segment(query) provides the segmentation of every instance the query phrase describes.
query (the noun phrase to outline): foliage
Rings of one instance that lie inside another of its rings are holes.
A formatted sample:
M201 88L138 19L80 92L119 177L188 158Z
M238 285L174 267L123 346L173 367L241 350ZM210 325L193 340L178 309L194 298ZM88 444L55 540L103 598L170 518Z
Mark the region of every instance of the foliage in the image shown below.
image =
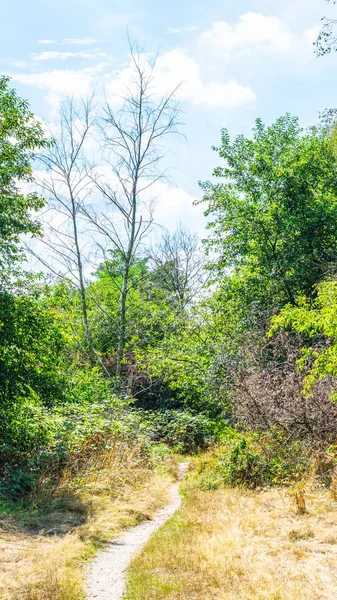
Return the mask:
M105 449L109 444L109 440L116 436L135 435L139 421L122 419L129 402L123 402L114 396L108 381L97 371L79 372L69 379L66 391L67 402L56 406L44 406L34 397L23 400L6 413L6 425L2 425L0 452L0 492L15 496L20 496L28 491L34 484L42 472L47 471L53 479L57 479L65 465L75 456L80 457L84 449L93 451L104 444Z
M300 297L296 306L287 305L281 312L272 319L272 327L269 334L272 335L279 329L291 328L300 334L308 336L314 342L320 338L321 343L308 345L302 350L302 356L298 362L300 369L308 368L304 381L304 391L307 395L311 395L313 386L322 380L327 380L330 385L332 401L337 399L335 387L337 372L337 283L333 278L317 285L317 297L311 301L304 297Z
M331 381L318 381L312 389L312 395L308 397L302 393L307 368L299 372L298 361L301 357L301 350L308 341L306 337L290 331L275 333L272 338L268 339L261 328L248 332L234 360L227 367L230 381L233 410L236 421L254 430L265 431L275 426L281 427L288 433L308 439L316 446L324 446L335 439L337 423L337 407L330 401Z
M337 287L334 278L321 283L328 272L334 273L337 231L336 139L335 115L330 111L319 125L303 131L297 118L286 114L268 128L258 118L251 139L240 135L232 142L226 129L222 131L221 147L216 149L224 163L213 171L217 182L202 184L210 237L205 241L211 286L206 289L205 259L195 235L180 228L173 235L166 233L157 247L141 252L140 229L121 239L108 213L99 215L85 205L85 191L75 206L73 192L82 190L77 178L86 183L90 168L81 153L82 142L72 149L73 113L70 101L69 145L64 144L60 156L56 143L51 154L68 163L61 201L71 211L74 233L58 250L67 264L67 250L76 252L77 270L74 275L46 279L28 274L19 278L20 235L40 235L40 228L32 214L44 203L36 193L25 195L21 190L32 181L32 161L37 150L48 146L40 125L24 102L9 88L7 78L0 78L0 336L0 491L15 498L25 495L44 477L47 486L58 479L69 464L81 464L84 455L103 451L118 438L127 444L136 441L147 455L162 457L171 450L196 453L224 437L225 443L211 468L205 470L205 487L221 484L255 486L295 482L307 465L309 440L321 446L333 442L337 413L333 404L337 363L336 321ZM83 234L75 229L81 222L90 223L90 231L98 231L97 246L104 236L113 249L104 248L104 260L88 280L80 249ZM126 225L148 228L138 213L137 177L122 210ZM119 194L97 176L98 194L120 210ZM106 107L108 127L122 136L124 121L116 122L111 107ZM127 183L119 165L115 174L124 187ZM45 186L58 199L58 188ZM67 187L67 177L74 176L73 186ZM131 160L128 186L134 176ZM172 111L163 105L165 120ZM239 433L229 430L229 425L241 428ZM272 316L271 338L266 338ZM132 115L137 108L127 102ZM156 127L158 113L151 112ZM135 151L130 141L126 153ZM112 137L105 140L113 150ZM172 108L174 125L178 113Z
M206 416L202 414L193 414L187 410L167 410L154 412L150 411L143 414L145 423L148 425L152 441L162 442L173 448L176 451L187 453L203 449L210 445L214 440L214 423Z
M37 282L32 293L23 287L14 294L4 291L0 292L0 372L1 400L0 405L5 406L13 405L25 397L39 399L44 403L51 405L56 401L62 399L64 386L61 368L62 352L65 342L63 332L57 318L47 307Z
M20 234L25 233L36 235L40 233L40 227L37 221L32 218L32 212L43 206L43 201L36 192L24 194L22 188L33 180L32 166L31 162L35 151L48 145L43 133L41 125L30 111L27 102L18 97L15 91L9 87L7 77L0 77L0 216L0 274L3 279L8 267L23 256L20 250Z
M154 282L152 272L146 259L134 260L130 269L126 316L125 339L126 350L125 355L146 349L150 346L154 346L165 334L167 326L171 325L174 318L174 313L167 301L167 293ZM119 306L119 291L122 284L123 274L123 266L119 253L113 252L110 259L104 262L97 271L97 279L88 286L90 313L94 337L98 340L97 345L100 351L109 356L115 352L118 336L117 326Z
M312 128L305 132L301 129L297 118L286 114L268 128L258 118L253 131L253 140L240 135L231 143L228 131L223 129L219 155L226 163L226 167L218 167L214 172L215 177L225 179L224 183L203 183L204 200L208 205L205 213L213 219L209 226L210 235L206 243L210 253L216 251L218 258L211 263L216 273L223 276L231 269L231 276L239 276L250 291L251 300L257 301L267 306L279 305L288 302L294 303L296 295L302 292L310 294L313 286L324 274L328 264L335 260L334 245L337 233L337 198L335 157L326 130L322 128Z
M205 489L215 489L223 485L236 486L243 486L252 488L270 485L290 485L301 479L309 467L311 454L311 446L300 439L294 439L284 433L281 429L275 428L266 433L260 434L255 432L239 433L234 431L230 432L230 438L225 445L219 446L211 456L201 463L197 476L200 480L201 487Z
M176 314L171 326L167 328L164 336L154 345L148 347L146 352L138 356L139 363L150 375L150 377L162 381L171 391L171 396L192 412L208 414L212 418L218 418L223 411L229 411L228 398L223 384L225 376L220 359L222 352L231 352L230 345L234 347L235 337L228 339L230 323L227 317L227 309L220 299L218 294L214 293L182 313Z

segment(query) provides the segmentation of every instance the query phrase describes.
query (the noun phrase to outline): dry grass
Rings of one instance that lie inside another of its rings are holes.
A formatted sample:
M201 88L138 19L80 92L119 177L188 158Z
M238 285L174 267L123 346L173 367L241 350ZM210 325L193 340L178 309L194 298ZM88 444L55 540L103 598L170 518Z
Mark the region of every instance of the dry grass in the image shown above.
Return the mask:
M84 561L123 529L129 527L152 515L156 510L167 502L167 493L172 480L166 473L154 473L141 455L139 448L130 449L124 444L115 446L108 452L90 457L78 467L73 466L64 476L59 486L50 493L42 492L43 486L35 492L35 507L32 503L29 510L0 516L0 599L5 600L80 600L84 599L83 586Z
M299 514L295 498L285 489L273 489L257 492L238 489L222 489L207 492L199 490L196 479L191 479L186 485L186 497L182 507L169 523L156 534L131 567L126 600L184 600L330 600L337 597L337 504L329 492L317 488L305 492L306 513Z

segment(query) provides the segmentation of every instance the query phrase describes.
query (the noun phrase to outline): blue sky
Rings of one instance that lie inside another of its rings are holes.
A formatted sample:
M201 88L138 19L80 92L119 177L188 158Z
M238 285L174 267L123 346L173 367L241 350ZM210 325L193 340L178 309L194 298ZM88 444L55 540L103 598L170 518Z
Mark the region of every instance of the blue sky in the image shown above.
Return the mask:
M337 15L337 9L322 0L284 0L280 1L254 0L163 0L157 2L147 0L2 0L0 30L0 71L10 75L19 93L30 101L33 111L44 119L51 117L60 97L65 94L87 94L91 88L103 83L107 88L118 79L119 72L128 62L127 28L131 38L145 45L148 53L159 51L158 67L159 85L183 81L181 96L183 102L186 140L181 139L173 144L174 153L168 159L176 185L164 186L159 218L170 225L180 220L198 229L202 228L201 210L192 206L192 199L201 195L196 182L209 178L213 167L219 163L210 146L219 142L221 127L226 126L233 135L240 133L249 134L255 118L260 117L268 123L287 111L298 115L304 125L315 123L320 111L337 105L337 55L315 58L312 42L320 27L320 18L324 15Z

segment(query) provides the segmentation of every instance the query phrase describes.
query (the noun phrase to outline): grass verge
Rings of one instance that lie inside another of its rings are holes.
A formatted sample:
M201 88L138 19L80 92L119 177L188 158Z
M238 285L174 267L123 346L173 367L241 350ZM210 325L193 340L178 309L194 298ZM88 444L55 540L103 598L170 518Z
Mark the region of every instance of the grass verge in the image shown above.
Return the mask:
M131 565L125 600L197 600L319 600L337 598L337 505L328 490L314 486L305 492L306 512L301 515L291 490L284 488L272 488L256 491L239 488L222 488L206 491L202 488L200 478L192 472L184 484L184 501L182 507L170 521L154 535L147 546Z
M71 469L64 474L56 489L46 492L46 486L41 481L41 489L36 489L26 505L0 503L0 596L2 600L84 600L83 575L85 561L124 529L152 516L154 512L167 503L167 494L173 478L164 470L153 470L147 459L142 456L141 449L135 446L131 449L124 444L115 444L109 451L92 457L77 470Z

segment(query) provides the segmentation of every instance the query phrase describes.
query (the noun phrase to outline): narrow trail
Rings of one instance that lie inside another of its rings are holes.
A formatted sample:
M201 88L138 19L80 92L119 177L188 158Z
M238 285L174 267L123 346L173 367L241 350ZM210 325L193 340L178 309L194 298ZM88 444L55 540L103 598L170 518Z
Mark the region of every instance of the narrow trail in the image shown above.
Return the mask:
M86 580L87 600L118 600L122 599L125 586L126 570L134 556L143 548L150 538L152 534L164 524L177 510L180 506L181 502L181 497L179 493L179 483L184 477L188 467L188 463L181 463L179 466L179 481L173 484L170 492L171 500L169 504L155 515L153 519L136 526L109 544L107 548L97 556L91 564Z

